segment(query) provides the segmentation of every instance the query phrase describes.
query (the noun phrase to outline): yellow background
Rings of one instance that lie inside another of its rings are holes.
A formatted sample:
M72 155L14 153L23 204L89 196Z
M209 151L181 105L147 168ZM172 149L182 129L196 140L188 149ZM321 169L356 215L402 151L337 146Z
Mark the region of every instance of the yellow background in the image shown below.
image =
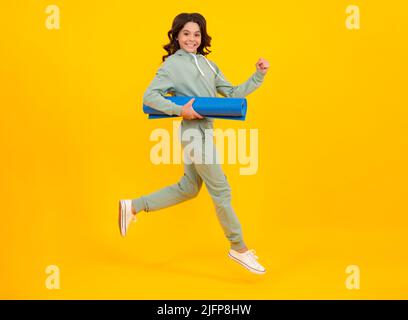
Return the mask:
M403 1L213 1L64 1L20 0L0 2L0 28L1 232L0 298L27 298L220 299L339 299L408 298L407 215L407 134L407 4ZM160 65L172 20L179 12L200 12L207 18L209 34L213 37L211 59L216 62L229 80L235 84L243 83L255 70L255 64L260 56L270 61L271 67L261 88L248 97L249 111L246 122L218 121L217 128L258 128L260 137L259 171L255 176L239 176L239 165L223 165L232 187L234 207L242 223L245 239L250 248L254 248L268 271L264 276L251 274L227 257L228 244L217 221L212 202L204 187L197 199L160 211L141 215L126 239L120 238L117 223L118 199L136 197L177 181L182 173L182 165L154 165L149 161L150 133L157 127L172 130L171 120L148 121L140 108L142 95ZM360 5L362 29L352 31L345 28L346 8L350 4ZM45 9L50 3L60 6L61 30L47 30ZM61 270L61 290L47 290L45 267L56 264ZM360 290L348 290L345 285L347 265L358 265L361 271Z

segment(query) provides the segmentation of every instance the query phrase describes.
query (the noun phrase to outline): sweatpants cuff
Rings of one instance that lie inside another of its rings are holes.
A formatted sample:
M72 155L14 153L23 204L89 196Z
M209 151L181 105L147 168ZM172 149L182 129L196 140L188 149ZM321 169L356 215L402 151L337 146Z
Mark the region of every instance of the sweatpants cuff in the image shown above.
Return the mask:
M234 242L232 243L231 241L231 249L235 250L236 251L242 249L246 247L246 244L242 241L240 242Z
M138 213L142 211L146 211L147 212L149 211L148 208L147 204L144 199L145 198L142 197L132 200L132 205L133 207L136 211Z

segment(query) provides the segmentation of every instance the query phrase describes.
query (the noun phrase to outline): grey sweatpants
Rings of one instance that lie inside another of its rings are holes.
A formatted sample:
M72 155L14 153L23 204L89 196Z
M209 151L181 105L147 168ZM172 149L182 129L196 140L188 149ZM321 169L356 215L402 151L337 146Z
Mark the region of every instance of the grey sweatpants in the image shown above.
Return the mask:
M184 174L178 183L165 187L157 191L139 198L132 200L133 207L139 212L143 210L147 212L153 211L168 207L193 198L197 196L204 181L214 203L218 219L229 242L232 249L238 250L246 246L243 240L241 225L231 205L231 189L226 177L223 172L221 166L213 161L211 164L205 163L205 150L209 150L208 144L212 150L215 155L216 151L212 134L210 134L204 129L212 129L213 125L212 121L207 119L201 120L183 120L181 124L181 136L188 129L196 130L201 137L200 142L202 145L202 159L201 163L197 163L197 156L192 152L193 160L191 164L184 162ZM180 143L185 147L187 143L185 140ZM207 143L207 149L203 146Z

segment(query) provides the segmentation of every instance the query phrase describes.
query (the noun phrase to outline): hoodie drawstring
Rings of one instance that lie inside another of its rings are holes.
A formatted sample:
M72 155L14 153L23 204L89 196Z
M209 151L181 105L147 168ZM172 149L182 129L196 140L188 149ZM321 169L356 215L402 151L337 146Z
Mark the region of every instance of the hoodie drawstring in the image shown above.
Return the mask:
M214 68L210 63L206 57L202 55L204 58L206 62L214 73L215 73L215 75L219 77L223 80L225 81L225 80L222 76L218 74Z
M194 58L195 59L195 63L198 69L202 76L204 76L204 74L200 67L199 66L196 55L192 53L190 53Z
M220 75L217 72L204 55L198 54L201 56L202 56L208 65L215 74L215 75L220 77L221 79L225 81L225 79ZM203 77L205 76L203 72L199 66L197 58L195 54L191 53L190 54L194 57L195 63L199 71Z

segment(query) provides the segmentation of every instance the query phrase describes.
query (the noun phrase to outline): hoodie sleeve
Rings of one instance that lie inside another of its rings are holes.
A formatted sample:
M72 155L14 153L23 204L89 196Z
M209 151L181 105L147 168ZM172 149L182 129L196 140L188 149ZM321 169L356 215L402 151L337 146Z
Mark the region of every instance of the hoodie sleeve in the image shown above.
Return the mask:
M245 97L257 89L262 84L265 75L258 70L254 73L251 76L247 81L241 84L236 86L232 85L229 81L226 80L223 74L219 68L213 63L217 72L218 76L216 76L216 88L218 93L225 97L236 98L243 98Z
M181 112L182 106L176 104L164 98L167 93L174 91L174 86L167 71L162 66L158 70L155 77L150 84L146 90L143 97L143 104L160 111L168 115L175 115L180 116Z

